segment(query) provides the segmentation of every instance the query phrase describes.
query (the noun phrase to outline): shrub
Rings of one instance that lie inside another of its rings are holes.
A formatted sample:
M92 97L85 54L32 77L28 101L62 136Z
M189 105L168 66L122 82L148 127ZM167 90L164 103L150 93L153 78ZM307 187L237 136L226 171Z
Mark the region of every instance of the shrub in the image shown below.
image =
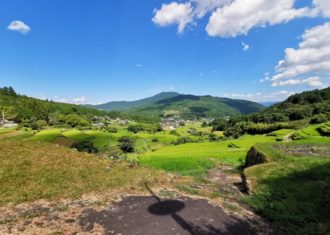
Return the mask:
M151 132L152 133L162 131L162 129L160 125L158 124L135 124L137 125L132 125L128 127L128 131L135 133L137 133L143 131Z
M106 130L107 131L111 133L118 133L118 129L115 127L109 126L105 128Z
M70 147L76 149L80 152L97 153L98 151L98 150L91 141L78 141L80 142L76 142Z
M160 141L156 138L154 138L153 137L152 142L158 142Z
M174 130L170 131L170 134L174 135L179 136L179 132L178 134L177 130Z
M190 143L192 142L192 139L188 137L180 137L177 139L178 140L173 143L176 145Z
M316 124L323 123L328 121L328 119L327 115L323 114L320 114L315 116L311 119L310 124Z
M130 153L135 151L135 140L133 138L126 136L119 138L120 145L119 146L122 151L126 153Z
M211 141L217 141L218 140L218 136L216 134L212 133L210 133L208 137L209 141L213 142Z

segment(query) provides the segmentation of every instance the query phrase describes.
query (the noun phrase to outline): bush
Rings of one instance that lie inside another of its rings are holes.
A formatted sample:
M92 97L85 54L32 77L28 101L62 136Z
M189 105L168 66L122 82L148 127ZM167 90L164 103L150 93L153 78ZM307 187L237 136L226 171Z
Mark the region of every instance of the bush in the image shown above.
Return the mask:
M105 128L106 130L107 131L111 133L118 133L118 129L115 127L113 127L109 126Z
M119 138L120 145L119 146L122 151L126 153L130 153L135 151L135 140L133 138L126 136Z
M310 124L318 124L323 123L328 121L328 119L327 115L323 114L320 114L315 116L311 119Z
M128 127L128 131L135 133L141 132L142 131L146 131L152 133L158 132L163 130L162 129L160 125L158 124L135 124L137 125L132 125Z
M178 136L181 135L176 131L178 130L173 130L169 132L171 133L170 134Z
M190 143L192 142L192 139L188 137L180 137L177 139L178 140L173 143L176 145Z
M97 153L98 151L98 150L91 141L78 141L80 142L76 142L70 147L76 149L80 152Z
M211 141L217 141L219 139L217 135L213 133L210 133L208 137L209 141L213 142Z
M158 142L160 141L156 138L154 138L153 137L152 142Z

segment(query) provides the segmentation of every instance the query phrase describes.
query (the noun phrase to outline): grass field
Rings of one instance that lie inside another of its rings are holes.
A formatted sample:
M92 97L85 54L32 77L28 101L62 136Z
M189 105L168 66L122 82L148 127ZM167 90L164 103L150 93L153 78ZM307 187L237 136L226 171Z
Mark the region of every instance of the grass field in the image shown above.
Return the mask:
M141 164L146 166L182 174L183 175L191 175L198 176L204 173L209 169L215 166L215 164L221 162L232 165L236 167L240 166L242 164L247 152L251 146L259 142L265 142L274 141L274 137L267 137L263 135L250 136L246 135L236 140L230 140L218 142L193 143L164 147L156 151L143 154L137 156ZM238 147L228 147L233 144Z
M330 210L329 198L330 192L330 141L326 144L305 144L293 143L282 145L273 145L265 144L255 146L274 161L269 163L258 165L245 169L245 175L250 182L251 190L251 195L247 199L248 203L257 211L270 220L274 222L289 234L328 234L330 231L330 226L328 214Z
M164 174L156 170L149 169L142 167L129 168L126 163L119 163L113 166L109 172L109 161L95 156L74 151L67 148L40 142L28 141L0 141L1 156L0 161L0 206L10 203L14 204L42 199L73 198L77 198L87 193L104 193L116 190L145 190L143 185L146 181L153 185L162 185L168 182Z

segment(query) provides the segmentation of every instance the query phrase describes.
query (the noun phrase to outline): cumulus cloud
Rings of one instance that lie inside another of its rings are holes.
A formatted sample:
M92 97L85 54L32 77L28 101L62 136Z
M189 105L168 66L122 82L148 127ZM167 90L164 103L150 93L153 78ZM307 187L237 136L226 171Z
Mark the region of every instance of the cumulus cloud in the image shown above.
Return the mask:
M166 26L176 24L178 25L178 33L182 33L188 24L192 22L193 20L193 8L191 3L190 2L184 3L173 2L169 4L162 4L162 6L160 9L156 9L154 10L154 14L155 14L152 20L154 23L160 26Z
M307 84L311 86L322 86L323 84L320 79L321 76L330 76L330 22L314 27L305 31L301 38L302 40L297 49L291 48L285 49L285 58L279 61L276 67L276 73L272 78L273 86L280 86L302 84Z
M8 26L7 28L10 30L22 33L22 34L26 34L30 32L31 30L31 28L26 24L22 21L18 20L14 21L12 21Z
M328 0L313 0L313 4L315 8L316 12L317 10L316 14L318 13L324 16L325 17L330 17L330 1Z
M296 9L294 7L295 0L278 0L274 1L266 0L235 0L213 12L209 20L206 30L210 36L233 37L240 35L246 35L253 27L263 27L267 25L273 25L286 22L298 17L305 16L309 13L309 9L307 7Z
M269 25L281 24L300 17L315 17L319 16L326 17L330 17L330 0L313 0L309 6L298 8L294 7L297 0L187 0L183 2L178 1L167 4L163 4L160 9L155 9L154 12L153 22L160 26L166 26L176 24L178 25L178 32L182 33L188 24L192 23L204 17L207 13L211 13L206 27L206 31L209 36L230 37L235 37L239 35L246 35L251 29L259 27L265 27Z

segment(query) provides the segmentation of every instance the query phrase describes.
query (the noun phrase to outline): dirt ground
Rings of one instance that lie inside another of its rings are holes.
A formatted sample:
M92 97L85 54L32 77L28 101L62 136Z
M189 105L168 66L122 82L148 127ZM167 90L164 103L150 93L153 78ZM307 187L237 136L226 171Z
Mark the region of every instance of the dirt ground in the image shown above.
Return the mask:
M144 235L148 234L153 235L167 235L171 234L194 235L233 234L231 235L252 234L258 234L257 229L247 222L229 215L220 208L209 203L205 200L188 198L185 197L174 200L159 200L152 196L135 196L125 198L120 202L113 205L107 209L99 211L91 210L84 211L80 220L80 225L87 231L93 231L95 223L102 226L104 230L104 234L111 234Z
M25 203L15 206L0 207L0 234L38 235L42 234L63 235L84 235L90 234L99 235L103 234L128 235L201 235L232 234L280 234L271 230L271 226L246 208L238 203L239 211L234 213L223 206L228 202L235 202L242 194L240 187L241 180L240 175L228 166L223 165L210 171L206 178L213 190L215 186L221 195L227 195L225 201L199 196L188 195L174 189L164 188L152 189L146 184L148 192L129 194L115 193L111 196L99 195L89 195L77 200L65 200L54 202L39 201L34 203ZM209 190L204 182L197 187L203 190Z

